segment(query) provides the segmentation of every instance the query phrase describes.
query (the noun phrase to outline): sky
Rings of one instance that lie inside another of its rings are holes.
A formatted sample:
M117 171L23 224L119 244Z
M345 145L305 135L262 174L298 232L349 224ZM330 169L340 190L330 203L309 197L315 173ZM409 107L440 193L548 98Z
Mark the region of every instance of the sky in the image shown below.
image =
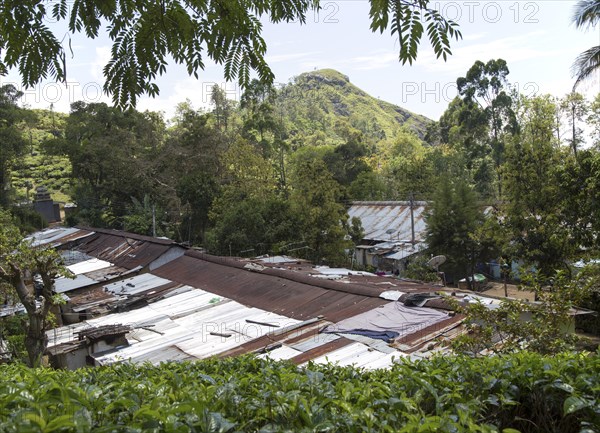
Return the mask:
M286 83L296 75L317 69L333 68L348 76L352 83L373 96L437 120L456 94L456 78L465 75L474 62L501 58L506 60L510 72L508 79L522 93L529 95L548 93L560 97L569 92L574 82L569 68L579 53L600 43L600 28L585 31L576 29L570 22L576 0L526 1L509 0L487 1L463 0L457 1L433 0L429 3L445 16L459 24L463 39L452 43L452 54L446 62L436 57L425 36L419 48L418 56L413 65L403 65L398 61L399 41L388 33L372 33L369 27L369 2L365 0L321 0L322 11L308 13L306 24L292 23L273 24L263 19L263 36L268 46L267 61L276 76L276 86ZM31 108L49 108L52 103L55 110L68 112L70 104L78 100L110 103L110 98L102 93L102 69L109 59L111 41L105 36L90 41L82 35L71 35L73 55L68 58L68 85L46 81L30 89L21 88L19 76L14 71L0 80L2 84L13 83L26 93L20 103ZM165 75L159 78L160 95L155 98L141 97L137 109L162 111L167 119L172 117L177 104L189 99L195 108L208 108L211 87L217 83L231 99L239 100L241 90L236 84L224 81L222 66L207 61L205 70L200 72L199 79L189 77L183 66L171 63ZM600 92L600 76L596 75L577 89L590 99Z

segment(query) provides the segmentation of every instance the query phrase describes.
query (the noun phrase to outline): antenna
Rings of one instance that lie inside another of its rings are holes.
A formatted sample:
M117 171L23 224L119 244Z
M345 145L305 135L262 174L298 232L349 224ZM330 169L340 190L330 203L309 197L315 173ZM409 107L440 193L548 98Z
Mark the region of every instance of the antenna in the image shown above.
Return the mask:
M387 229L385 233L390 236L390 240L392 240L392 236L391 235L396 231L393 229Z
M446 256L442 255L438 255L431 258L427 263L427 265L435 269L437 273L439 266L440 266L444 263L445 263L447 259Z

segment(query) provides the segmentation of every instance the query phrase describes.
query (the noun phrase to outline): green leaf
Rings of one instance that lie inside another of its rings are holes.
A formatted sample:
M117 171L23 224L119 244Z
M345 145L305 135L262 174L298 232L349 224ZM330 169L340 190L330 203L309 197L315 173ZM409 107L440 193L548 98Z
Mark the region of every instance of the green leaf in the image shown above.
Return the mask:
M565 401L563 405L563 409L564 415L567 415L591 406L592 402L586 399L580 397L574 396L569 396Z
M62 415L58 417L53 419L48 423L44 429L44 432L51 432L63 429L67 429L75 427L75 424L72 415Z
M28 420L39 426L42 430L46 427L46 422L40 415L32 413L27 413L23 415L22 414L22 419Z

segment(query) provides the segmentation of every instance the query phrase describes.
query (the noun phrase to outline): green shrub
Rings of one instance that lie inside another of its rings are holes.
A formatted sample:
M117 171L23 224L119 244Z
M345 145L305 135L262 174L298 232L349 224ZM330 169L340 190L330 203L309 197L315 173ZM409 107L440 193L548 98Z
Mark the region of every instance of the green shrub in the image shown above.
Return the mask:
M35 211L32 207L28 206L14 206L11 208L11 212L16 221L17 225L21 231L27 233L31 233L42 229L48 226L48 224L39 212Z
M247 356L222 360L208 360L195 363L169 363L157 367L126 364L69 372L9 365L0 367L0 432L192 432L423 432L595 432L600 424L600 359L598 355L563 354L552 358L530 353L520 354L477 359L445 356L417 362L401 361L390 370L365 371L349 367L315 365L299 368L291 364L265 361Z

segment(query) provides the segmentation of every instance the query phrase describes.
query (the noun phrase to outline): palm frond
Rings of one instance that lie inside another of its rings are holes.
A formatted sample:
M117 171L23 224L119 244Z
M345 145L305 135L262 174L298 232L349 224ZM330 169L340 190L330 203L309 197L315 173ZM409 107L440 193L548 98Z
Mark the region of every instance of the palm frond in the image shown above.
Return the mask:
M584 28L588 29L595 26L600 20L600 0L581 0L576 5L574 9L574 13L572 17L572 21L577 28Z
M599 46L595 46L581 53L577 58L571 68L573 76L577 79L573 87L574 90L583 81L590 77L595 71L600 70L600 44Z

